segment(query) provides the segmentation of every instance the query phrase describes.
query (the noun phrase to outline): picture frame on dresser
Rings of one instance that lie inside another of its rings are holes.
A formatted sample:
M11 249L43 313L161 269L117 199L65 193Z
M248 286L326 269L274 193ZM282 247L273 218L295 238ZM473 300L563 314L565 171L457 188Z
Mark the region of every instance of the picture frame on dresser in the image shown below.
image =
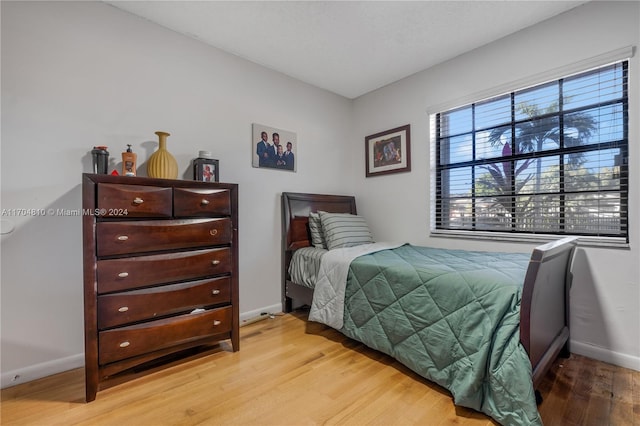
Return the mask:
M239 351L238 214L238 184L89 174L84 174L82 185L83 211L101 211L105 215L83 215L83 257L86 402L93 401L101 389L136 377L148 367L158 368L196 354L205 354L223 347L222 342L229 341L232 351Z
M194 181L213 182L219 182L219 160L215 159L199 158L194 161Z

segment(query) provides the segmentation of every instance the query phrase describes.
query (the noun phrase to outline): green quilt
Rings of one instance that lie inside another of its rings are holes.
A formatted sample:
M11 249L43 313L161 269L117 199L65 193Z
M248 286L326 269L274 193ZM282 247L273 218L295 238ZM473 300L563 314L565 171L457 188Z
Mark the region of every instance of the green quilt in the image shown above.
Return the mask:
M351 263L346 287L343 334L393 357L420 375L446 388L452 393L455 404L482 411L504 425L524 425L541 424L532 383L532 369L527 353L519 341L519 317L522 285L530 256L525 254L476 252L438 249L405 245L395 249L381 251L359 257Z

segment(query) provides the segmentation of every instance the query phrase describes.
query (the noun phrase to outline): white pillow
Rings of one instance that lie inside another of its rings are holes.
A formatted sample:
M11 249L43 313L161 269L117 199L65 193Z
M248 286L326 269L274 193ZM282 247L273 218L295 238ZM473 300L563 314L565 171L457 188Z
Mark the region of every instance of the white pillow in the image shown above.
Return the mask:
M365 219L361 216L343 213L331 213L320 211L319 215L326 245L329 250L337 248L350 247L365 244L374 243L373 238Z

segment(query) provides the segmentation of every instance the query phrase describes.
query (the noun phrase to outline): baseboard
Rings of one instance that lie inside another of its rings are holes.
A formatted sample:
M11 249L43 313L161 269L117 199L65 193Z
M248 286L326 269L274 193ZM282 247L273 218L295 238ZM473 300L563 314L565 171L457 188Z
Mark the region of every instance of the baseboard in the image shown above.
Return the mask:
M618 366L638 371L640 371L640 357L637 357L612 351L608 349L581 342L571 341L570 346L571 352L580 355Z
M84 354L82 353L62 358L53 360L2 373L0 377L1 388L5 388L17 385L73 369L84 367Z
M254 322L264 319L268 318L271 314L278 313L282 312L282 304L276 304L269 306L265 307L240 314L240 326L247 325Z
M55 374L74 369L84 367L84 353L53 360L2 373L0 376L0 386L2 389L24 383ZM282 307L280 303L240 314L240 326L245 325L268 317L272 314L282 312Z

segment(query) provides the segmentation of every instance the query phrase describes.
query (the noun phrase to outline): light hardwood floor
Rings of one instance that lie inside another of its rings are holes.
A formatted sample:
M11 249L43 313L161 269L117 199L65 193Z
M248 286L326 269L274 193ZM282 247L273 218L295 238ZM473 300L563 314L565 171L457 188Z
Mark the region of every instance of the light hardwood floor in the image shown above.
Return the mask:
M220 350L100 391L95 402L84 404L84 371L78 369L2 390L1 425L137 425L315 425L319 424L362 425L496 425L494 421L480 413L454 405L448 391L419 377L387 356L367 348L326 327L305 321L306 312L256 322L241 329L241 349L236 353ZM573 355L568 359L558 360L540 388L544 400L539 409L545 425L640 425L640 373Z

